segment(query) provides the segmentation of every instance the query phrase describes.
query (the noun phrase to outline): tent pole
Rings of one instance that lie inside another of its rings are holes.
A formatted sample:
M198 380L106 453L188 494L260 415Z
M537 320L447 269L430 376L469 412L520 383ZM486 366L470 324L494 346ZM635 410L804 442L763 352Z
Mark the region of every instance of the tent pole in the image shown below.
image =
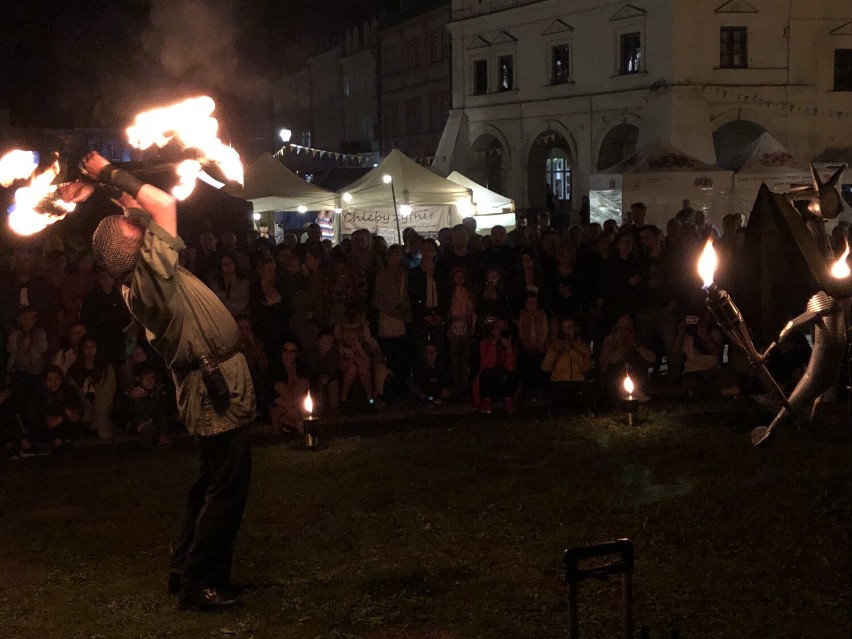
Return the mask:
M402 242L400 228L399 217L396 198L395 194L395 190L393 180L391 180L390 183L392 194L393 204L398 238L398 242L401 246Z

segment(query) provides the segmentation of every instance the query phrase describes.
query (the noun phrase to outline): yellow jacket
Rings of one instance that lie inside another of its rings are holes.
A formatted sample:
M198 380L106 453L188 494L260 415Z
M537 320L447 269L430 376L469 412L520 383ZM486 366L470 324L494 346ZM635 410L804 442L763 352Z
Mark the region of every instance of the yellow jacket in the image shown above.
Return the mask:
M570 346L565 341L557 340L551 343L542 362L542 371L551 372L551 382L578 382L585 381L585 374L592 366L592 354L589 345L579 340Z

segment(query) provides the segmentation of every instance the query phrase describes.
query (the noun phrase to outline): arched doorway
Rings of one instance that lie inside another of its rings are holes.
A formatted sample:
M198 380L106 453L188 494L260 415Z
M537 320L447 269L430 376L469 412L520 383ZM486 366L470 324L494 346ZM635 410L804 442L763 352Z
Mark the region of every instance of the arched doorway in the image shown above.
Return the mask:
M484 134L478 138L472 146L467 167L467 177L493 191L504 195L505 175L503 157L504 150L500 141L494 136L490 134Z
M765 128L759 124L746 120L736 120L719 127L713 134L713 140L718 164L732 170L737 170L742 167L731 162L740 155L745 148L765 132Z
M528 203L534 208L547 209L548 189L552 191L557 209L561 205L565 211L571 211L573 157L567 141L561 133L550 130L540 134L531 146L528 165Z
M599 151L597 165L597 170L602 171L609 168L630 157L635 153L640 129L634 125L627 123L622 123L611 129L604 138Z

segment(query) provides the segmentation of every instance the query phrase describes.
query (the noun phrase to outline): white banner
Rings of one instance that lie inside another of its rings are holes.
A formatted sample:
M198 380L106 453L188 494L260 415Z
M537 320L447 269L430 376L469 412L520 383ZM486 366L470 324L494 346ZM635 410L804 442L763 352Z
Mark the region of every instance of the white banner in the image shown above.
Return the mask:
M392 237L396 243L396 221L393 209L381 209L370 211L344 211L341 215L341 231L343 235L349 235L357 229L366 229L373 233L377 233L388 238ZM420 233L435 233L444 227L449 225L449 206L419 206L414 208L411 214L399 217L399 227L403 230L408 227L412 227Z

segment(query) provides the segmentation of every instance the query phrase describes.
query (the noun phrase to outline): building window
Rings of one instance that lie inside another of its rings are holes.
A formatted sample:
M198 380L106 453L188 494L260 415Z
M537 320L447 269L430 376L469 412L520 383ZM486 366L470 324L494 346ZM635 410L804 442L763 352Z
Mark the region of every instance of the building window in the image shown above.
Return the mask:
M747 34L748 32L746 27L721 27L720 32L720 68L748 68Z
M422 129L421 114L422 108L420 98L414 98L406 101L406 134L411 135L420 133Z
M565 44L552 47L551 66L551 84L563 84L568 82L570 77L569 56L569 45Z
M834 53L834 91L852 91L852 49L836 49Z
M487 60L474 60L473 77L473 91L474 95L482 95L487 92L488 82L488 69Z
M571 167L568 156L563 149L557 147L552 149L546 161L546 174L545 178L546 182L551 188L555 198L563 201L567 201L571 199Z
M619 74L623 75L637 73L641 70L641 34L637 32L622 34L620 37L620 53Z
M420 64L420 48L418 39L413 39L408 42L408 64L409 68L417 68Z
M508 91L514 89L513 55L505 55L498 58L498 91Z
M434 31L431 35L431 61L434 63L440 61L442 53L441 49L442 43L440 34Z
M443 59L449 59L451 56L451 44L452 40L450 32L443 32Z

